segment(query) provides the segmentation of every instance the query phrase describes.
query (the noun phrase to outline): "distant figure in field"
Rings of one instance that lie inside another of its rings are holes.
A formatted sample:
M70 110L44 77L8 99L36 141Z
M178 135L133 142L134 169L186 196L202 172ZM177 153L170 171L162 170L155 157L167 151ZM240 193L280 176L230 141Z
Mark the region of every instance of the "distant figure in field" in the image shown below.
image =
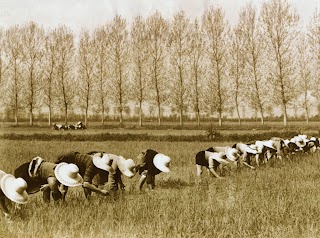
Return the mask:
M54 130L62 130L69 129L67 127L61 124L59 124L53 123L52 125Z
M155 188L155 176L160 173L163 172L167 173L171 172L169 166L171 161L170 157L167 156L151 149L147 149L139 154L137 159L138 159L136 170L140 173L141 177L139 181L139 189L141 192L143 186L146 180L146 182L151 191Z
M89 198L92 192L95 192L105 196L110 193L106 190L97 188L99 184L93 182L94 177L98 175L102 178L106 178L109 174L105 172L114 173L114 172L111 166L113 162L107 154L105 154L101 157L98 155L90 155L72 151L68 153L64 154L58 156L56 163L66 162L67 163L72 163L76 164L79 168L79 172L83 179L83 187L86 198Z
M79 122L77 122L76 126L75 124L75 129L86 129L86 127L80 120Z
M37 156L31 162L25 163L20 166L14 171L14 176L23 178L27 182L28 186L27 192L30 194L35 193L39 191L43 191L43 198L44 202L49 203L51 196L55 202L65 199L66 189L67 186L78 186L82 184L82 178L79 173L79 168L74 164L69 164L65 163L61 164L57 164L49 162L44 161L41 157Z
M11 216L9 211L6 205L5 200L6 198L18 204L23 204L27 203L28 199L28 195L26 191L27 187L27 184L25 180L21 178L15 178L13 175L5 173L4 171L0 170L0 207L2 212L7 220L11 220Z

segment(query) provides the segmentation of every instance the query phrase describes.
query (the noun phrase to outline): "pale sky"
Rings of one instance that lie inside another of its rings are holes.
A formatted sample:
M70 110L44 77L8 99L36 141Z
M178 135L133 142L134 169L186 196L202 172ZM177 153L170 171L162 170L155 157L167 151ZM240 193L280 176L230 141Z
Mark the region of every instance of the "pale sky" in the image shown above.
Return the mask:
M216 6L220 6L225 10L226 17L231 24L236 24L239 10L248 0L0 0L0 27L6 28L16 24L25 24L26 22L33 21L45 27L55 27L64 24L72 29L75 34L79 33L81 28L86 28L91 30L98 26L102 25L113 18L116 14L120 14L127 19L130 20L135 16L139 14L143 16L148 16L156 10L160 11L165 18L170 19L174 13L182 9L189 16L193 18L201 16L205 9L211 5ZM307 25L316 8L320 9L320 0L288 0L297 10L301 17L302 22ZM260 6L264 0L252 0L255 5Z

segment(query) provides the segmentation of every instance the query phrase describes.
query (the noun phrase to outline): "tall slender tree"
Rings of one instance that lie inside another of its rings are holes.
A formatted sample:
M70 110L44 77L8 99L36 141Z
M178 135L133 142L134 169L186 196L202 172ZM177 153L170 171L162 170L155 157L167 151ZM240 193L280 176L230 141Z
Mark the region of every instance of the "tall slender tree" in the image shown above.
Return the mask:
M264 111L271 93L268 93L268 86L267 77L263 77L266 73L265 66L265 42L261 24L259 20L256 7L252 3L248 3L244 8L240 10L239 19L239 24L243 33L244 38L246 39L244 47L245 47L246 73L247 78L246 83L247 81L246 87L247 91L251 92L251 96L248 103L252 105L260 114L261 125L264 125Z
M186 16L184 11L180 11L174 15L170 30L169 39L170 64L172 69L172 80L173 86L171 91L173 96L172 100L178 110L179 114L180 127L183 125L183 119L184 113L186 109L187 104L187 100L190 94L188 73L189 69L190 55L191 51L189 43L191 39L190 34L190 20Z
M71 107L74 102L75 94L76 83L74 75L76 74L74 66L75 54L74 35L70 29L65 26L61 26L53 31L53 35L56 42L55 44L57 47L57 60L56 64L57 70L57 79L55 82L55 89L58 95L57 99L62 106L64 113L64 122L67 126L68 122L68 111Z
M148 86L151 87L147 83L148 71L147 67L148 53L148 43L146 23L144 19L141 16L137 16L134 20L132 24L131 31L131 48L132 52L131 57L132 55L133 79L133 90L134 100L138 100L139 126L142 126L143 108L142 109L143 102L147 99L148 95Z
M240 110L239 111L241 101L243 100L244 88L245 66L245 39L244 34L241 28L242 26L239 24L233 28L231 33L230 62L230 74L232 81L230 84L231 86L231 94L233 97L235 108L237 113L238 121L239 125L241 125L241 121Z
M93 101L95 72L94 70L96 63L97 58L94 49L95 45L92 38L87 30L83 30L80 35L80 39L78 47L78 72L79 78L77 90L79 90L80 107L84 108L85 114L85 118L84 123L87 127L89 109Z
M316 9L310 21L310 23L307 30L308 36L308 44L310 47L311 53L311 57L309 63L310 64L311 62L312 70L312 76L314 79L315 85L313 85L314 90L313 90L316 96L318 101L318 105L320 105L320 26L320 9Z
M309 64L309 63L311 56L308 43L307 42L306 35L301 33L297 49L298 50L297 65L299 78L299 82L298 93L303 95L303 97L302 106L305 112L305 114L306 124L309 125L309 115L311 103L311 93L314 85L313 80L311 73L311 70L312 64Z
M114 102L118 109L120 126L124 125L123 124L123 111L128 99L128 91L129 83L128 79L129 49L128 33L126 20L119 15L116 15L108 26L109 48L110 63L111 83L112 83L111 88L110 94L114 100Z
M166 64L167 50L168 34L169 30L168 23L161 15L159 12L157 12L147 18L147 24L148 40L150 61L148 63L150 66L150 77L153 85L155 101L157 106L158 116L158 125L161 126L162 107L163 103L167 100L168 92L166 82Z
M196 114L198 128L200 125L200 110L203 105L204 83L204 69L205 53L204 51L205 47L204 34L201 28L200 24L196 18L191 27L191 39L190 44L191 54L190 58L191 64L191 79L192 89L191 91L193 100L194 110Z
M42 68L43 64L42 61L44 53L44 41L45 33L43 28L38 26L35 22L31 22L22 27L22 32L23 50L25 62L24 63L26 74L27 79L26 88L26 99L27 107L29 111L29 123L31 126L33 125L34 109L42 104L40 98L39 100L42 75Z
M208 58L210 61L210 80L208 84L210 90L207 95L211 95L211 101L210 105L212 110L218 113L219 126L222 126L222 115L227 105L227 90L226 65L227 57L228 41L228 37L229 27L227 22L223 11L221 7L215 8L211 7L207 10L206 10L202 18L203 26L206 33L207 41L207 46Z
M22 66L24 61L23 54L23 47L21 29L19 26L16 25L11 27L7 30L5 32L4 47L5 57L8 63L8 73L6 78L5 87L6 88L5 92L6 96L4 97L6 105L13 109L15 125L18 125L18 118L19 110L22 106L23 96L22 92L23 88L22 71Z
M58 43L55 38L54 35L54 30L50 30L46 32L44 43L44 48L43 69L44 77L42 82L42 90L44 95L44 99L43 102L48 108L48 125L50 126L51 125L52 115L56 95L54 89L55 81L57 78L57 60L58 62L57 55Z
M285 0L271 0L262 4L261 15L266 38L267 37L268 41L270 65L271 78L274 88L274 99L276 104L281 105L283 116L283 123L286 127L288 118L287 111L288 103L291 102L295 95L296 83L294 79L294 53L293 48L298 33L297 28L299 20L299 16L294 8Z
M108 54L107 50L109 42L105 25L100 27L96 28L93 34L94 52L96 58L95 65L94 73L96 83L95 84L95 90L96 97L94 97L94 101L98 106L101 112L101 124L104 125L105 117L105 111L107 106L108 100L108 92L107 88L108 84L107 69L108 69L107 64Z

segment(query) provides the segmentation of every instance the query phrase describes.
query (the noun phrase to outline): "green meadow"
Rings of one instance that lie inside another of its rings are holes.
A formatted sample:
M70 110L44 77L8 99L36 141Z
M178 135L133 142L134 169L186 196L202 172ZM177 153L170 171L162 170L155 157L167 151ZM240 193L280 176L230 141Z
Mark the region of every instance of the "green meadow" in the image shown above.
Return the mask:
M181 141L84 141L61 140L33 140L29 138L24 140L0 139L0 169L10 173L21 164L39 155L48 161L54 161L59 154L74 150L84 153L93 150L101 150L136 160L137 155L145 148L151 148L172 157L172 172L168 174L162 173L156 176L156 191L148 191L147 187L142 193L137 190L139 175L131 179L124 178L125 191L104 197L95 193L90 201L86 201L81 187L70 188L65 203L57 204L44 204L41 192L29 196L29 202L17 213L10 207L14 214L12 223L6 222L1 215L0 237L100 237L264 237L320 237L319 213L320 209L320 175L319 171L320 165L319 153L299 155L285 160L284 164L276 161L252 170L245 168L232 168L231 172L226 172L222 181L209 176L205 170L200 181L196 176L194 155L199 151L215 145L231 145L237 141L222 142L214 141L193 142Z

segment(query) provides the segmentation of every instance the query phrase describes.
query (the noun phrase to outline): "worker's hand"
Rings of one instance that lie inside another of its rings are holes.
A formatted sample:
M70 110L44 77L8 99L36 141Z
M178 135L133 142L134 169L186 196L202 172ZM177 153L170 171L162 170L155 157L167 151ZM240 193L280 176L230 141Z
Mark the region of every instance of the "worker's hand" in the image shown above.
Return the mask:
M110 193L106 190L101 190L101 194L104 196L110 195L108 194Z
M45 185L41 185L40 190L41 191L43 191L49 188L49 184L43 184Z

